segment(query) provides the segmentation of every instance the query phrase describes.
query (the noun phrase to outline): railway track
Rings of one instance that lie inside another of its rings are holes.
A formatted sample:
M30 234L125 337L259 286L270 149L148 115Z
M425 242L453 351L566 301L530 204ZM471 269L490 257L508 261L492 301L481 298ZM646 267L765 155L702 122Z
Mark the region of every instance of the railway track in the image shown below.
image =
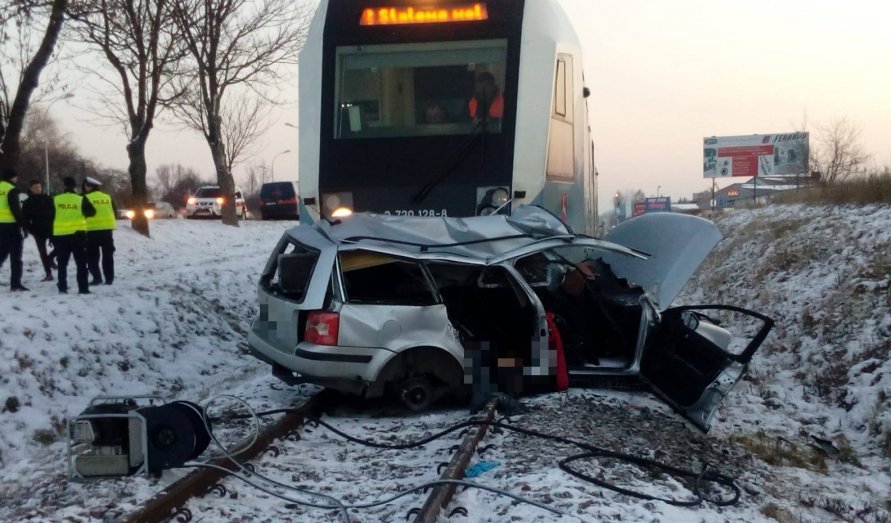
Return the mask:
M159 523L171 521L183 522L192 521L192 514L187 507L190 500L204 496L231 472L238 472L240 468L223 455L208 463L209 467L197 468L181 479L173 483L147 502L141 508L115 520L122 523ZM337 395L324 389L291 411L284 414L281 419L263 428L251 445L237 455L242 464L259 457L277 440L282 439L304 427L307 422L334 408L337 404ZM440 477L440 481L459 480L464 478L465 471L479 443L485 436L489 427L486 423L494 420L497 403L493 400L484 408L484 423L471 429L454 452L450 461ZM408 514L416 516L415 523L431 523L436 521L443 510L447 509L458 485L445 483L432 488L421 508L412 509ZM239 447L249 444L251 440L245 440Z

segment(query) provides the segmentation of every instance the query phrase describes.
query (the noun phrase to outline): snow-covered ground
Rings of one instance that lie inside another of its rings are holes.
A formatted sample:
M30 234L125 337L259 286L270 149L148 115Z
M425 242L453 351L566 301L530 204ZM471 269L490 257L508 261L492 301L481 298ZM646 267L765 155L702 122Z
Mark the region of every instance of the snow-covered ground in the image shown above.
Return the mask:
M499 464L474 480L540 501L585 521L890 521L891 487L891 312L891 208L820 208L787 206L735 212L718 220L726 238L711 255L679 301L735 304L764 312L777 319L777 327L752 362L748 376L728 397L707 435L696 433L649 394L612 391L579 391L529 398L530 412L517 418L515 423L590 441L594 445L653 456L685 468L701 467L704 461L737 478L744 493L738 506L683 508L622 496L579 481L557 469L556 463L576 450L508 433L489 435L482 445L495 445L478 459ZM255 287L259 271L288 222L246 222L238 229L211 222L174 220L153 222L152 239L142 238L123 225L116 234L116 285L95 287L93 296L58 295L53 283L38 283L41 273L32 241L27 240L25 282L31 294L0 294L3 307L0 341L0 521L106 520L124 514L183 473L167 473L160 479L126 478L86 484L67 483L62 432L66 416L80 412L96 394L150 394L199 402L223 391L247 398L256 409L298 404L312 390L285 387L269 376L269 369L246 353L245 333L255 312ZM446 449L460 440L456 434L413 451L382 451L356 446L318 428L279 443L283 454L263 457L257 464L262 473L351 502L368 501L437 478L436 464L449 459ZM206 521L334 521L336 512L296 507L229 479L225 498L206 497L189 504L194 516ZM325 418L352 434L383 439L414 439L466 418L465 410L451 409L417 417L349 410ZM556 521L555 515L487 493L470 489L459 492L453 504L468 509L468 517L456 515L452 521ZM683 497L691 493L683 485L614 463L605 473L622 485L660 495ZM353 521L403 521L408 509L422 505L423 495L411 495L384 507L352 511ZM831 441L826 457L811 436ZM596 462L579 462L578 468L596 474Z

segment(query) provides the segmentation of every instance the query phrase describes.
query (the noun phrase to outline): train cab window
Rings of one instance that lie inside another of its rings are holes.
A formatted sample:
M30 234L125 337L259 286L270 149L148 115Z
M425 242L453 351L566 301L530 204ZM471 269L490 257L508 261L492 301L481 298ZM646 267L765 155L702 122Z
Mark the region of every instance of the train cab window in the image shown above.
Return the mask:
M552 115L549 130L547 173L548 179L559 181L574 181L574 114L573 63L572 56L565 54L559 54L556 64Z
M500 99L497 103L493 99L488 110L487 132L500 132L505 101L501 94L504 86L507 40L493 40L338 47L334 122L335 138L344 139L471 134L480 120L475 112L483 113L472 104L481 79L488 80L488 90Z

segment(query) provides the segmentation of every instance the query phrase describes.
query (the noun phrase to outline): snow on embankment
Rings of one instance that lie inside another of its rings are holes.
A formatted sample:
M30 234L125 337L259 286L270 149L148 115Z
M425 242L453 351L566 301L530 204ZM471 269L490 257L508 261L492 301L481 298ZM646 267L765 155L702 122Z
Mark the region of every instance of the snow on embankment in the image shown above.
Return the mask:
M12 295L3 291L0 330L0 465L5 468L60 451L66 417L83 409L91 397L101 394L121 395L150 394L166 398L187 397L194 400L225 389L227 384L268 369L247 354L246 333L256 309L256 284L259 273L282 231L294 223L244 222L238 229L216 223L169 220L152 223L152 238L143 238L122 221L116 233L116 280L112 286L93 286L91 295L77 295L73 263L68 267L70 295L59 295L54 283L39 283L42 274L33 240L26 240L24 283L32 292Z
M711 302L738 305L768 314L776 320L776 327L751 363L748 377L728 396L722 416L729 423L719 424L720 431L815 436L830 439L842 447L848 444L857 456L891 456L891 261L891 209L887 206L849 207L815 207L797 205L735 211L716 220L725 238L713 251L689 285L684 303Z

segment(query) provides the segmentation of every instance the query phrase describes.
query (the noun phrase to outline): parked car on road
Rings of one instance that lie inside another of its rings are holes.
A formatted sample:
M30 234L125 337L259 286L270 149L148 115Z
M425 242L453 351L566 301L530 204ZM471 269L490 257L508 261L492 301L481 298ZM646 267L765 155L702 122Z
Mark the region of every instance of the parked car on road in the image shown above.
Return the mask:
M262 220L278 219L282 218L287 219L299 219L298 200L298 195L296 183L288 181L283 181L279 182L269 182L262 185L260 192L260 211Z
M178 218L179 216L174 208L167 202L162 201L160 202L148 202L144 211L145 217L150 220L155 219L169 219ZM118 209L118 218L131 220L136 216L136 211L132 209Z
M670 308L677 294L721 236L714 224L699 217L668 213L644 215L617 226L604 241L573 233L553 215L537 207L520 207L510 217L501 215L466 218L423 218L358 214L335 221L301 225L285 232L264 269L258 286L259 314L251 328L248 341L255 356L272 364L273 374L289 383L309 382L370 398L392 393L412 408L424 409L440 397L460 395L489 380L514 392L603 384L604 379L640 380L698 427L706 431L717 406L741 375L774 323L762 314L723 304Z
M204 186L197 189L196 193L187 199L187 204L185 214L185 218L214 217L221 217L222 213L222 207L225 201L222 191L218 186ZM246 219L248 214L243 195L240 189L236 189L235 196L236 213L241 219Z

